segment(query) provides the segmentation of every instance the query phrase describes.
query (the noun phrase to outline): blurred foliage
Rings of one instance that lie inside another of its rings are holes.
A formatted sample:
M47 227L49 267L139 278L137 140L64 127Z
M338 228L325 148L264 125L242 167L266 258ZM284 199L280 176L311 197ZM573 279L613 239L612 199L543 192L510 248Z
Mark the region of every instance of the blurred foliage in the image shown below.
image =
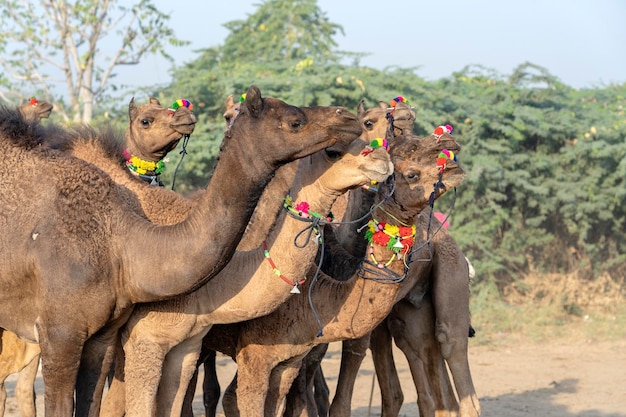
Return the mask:
M215 165L225 126L223 117L225 97L232 94L236 99L251 85L258 85L263 95L279 98L293 105L342 105L355 112L360 99L370 108L399 95L406 97L418 113L414 131L425 136L440 124L452 124L456 139L464 146L458 157L469 176L455 193L449 192L437 202L437 210L446 211L454 204L451 231L476 268L475 286L486 288L502 288L530 271L564 273L576 271L585 279L591 279L604 271L623 284L626 274L626 113L626 84L578 90L565 85L543 68L524 62L506 77L487 68L471 66L438 81L428 82L418 76L416 68L392 67L380 70L359 66L359 54L338 51L333 37L343 29L330 22L315 0L264 0L247 19L226 23L229 34L222 45L199 51L196 59L172 70L172 84L149 93L166 104L183 97L192 101L199 121L186 149L187 154L176 175L176 190L186 194L206 185ZM127 116L126 108L97 113L95 122L122 125ZM164 181L170 185L181 156L181 146L171 153Z

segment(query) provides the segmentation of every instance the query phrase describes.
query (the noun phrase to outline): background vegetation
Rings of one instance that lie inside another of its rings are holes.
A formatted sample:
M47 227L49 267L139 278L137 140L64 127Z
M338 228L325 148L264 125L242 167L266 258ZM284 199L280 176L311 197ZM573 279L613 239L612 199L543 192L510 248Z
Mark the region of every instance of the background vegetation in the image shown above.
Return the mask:
M260 87L263 95L276 97L296 105L341 105L356 111L357 103L364 98L367 108L402 94L416 109L415 133L425 135L440 124L450 124L463 148L459 161L470 175L458 189L455 197L450 193L438 203L437 210L446 211L454 203L451 231L478 271L471 287L477 304L502 316L497 306L507 296L509 302L521 293L540 301L550 291L533 292L524 281L528 276L574 277L580 288L624 296L626 269L626 113L626 84L579 90L566 86L544 69L526 61L511 74L502 75L481 67L470 67L438 81L428 82L418 76L414 68L391 67L381 71L359 65L360 55L336 50L334 38L343 28L329 21L315 0L265 0L249 18L225 24L230 33L222 45L201 51L194 61L172 70L172 84L146 89L165 104L183 96L192 101L199 121L176 179L177 191L188 192L207 183L222 139L224 123L221 117L225 98L231 94L238 98L252 83ZM114 83L93 110L93 123L115 123L122 128L126 123L128 95L116 100ZM581 299L580 292L565 293L553 303L561 314L583 317L592 304ZM163 25L167 18L151 8L152 24ZM174 152L165 181L171 181L178 158ZM180 43L171 32L164 32L173 44ZM52 91L37 89L48 97L54 102ZM601 278L610 284L594 286ZM159 36L144 28L145 33Z

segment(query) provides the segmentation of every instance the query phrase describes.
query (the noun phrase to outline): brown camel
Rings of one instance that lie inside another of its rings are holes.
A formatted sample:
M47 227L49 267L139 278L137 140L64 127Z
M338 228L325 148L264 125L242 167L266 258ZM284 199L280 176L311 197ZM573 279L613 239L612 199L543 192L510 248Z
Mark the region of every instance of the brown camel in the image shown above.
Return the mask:
M146 221L137 200L128 190L117 185L99 169L79 159L39 146L48 136L65 134L55 127L28 124L18 112L3 108L0 114L0 138L8 162L0 170L0 179L5 185L0 191L4 203L0 211L4 233L0 243L4 257L0 258L0 327L13 331L26 340L40 343L45 387L46 415L73 415L73 394L79 361L82 367L101 367L103 357L112 353L111 344L118 327L127 319L134 303L162 300L196 289L217 274L231 257L264 186L278 166L358 135L361 129L353 115L341 108L298 108L272 98L262 98L258 89L251 86L239 116L223 142L220 159L207 190L185 220L173 226L156 226ZM137 235L144 242L158 242L160 251L156 253L129 243L137 242ZM96 135L91 129L76 129L72 134L83 136ZM40 191L36 194L13 191L26 189L36 184ZM242 201L248 202L239 210L230 209ZM202 239L189 239L188 233L197 233ZM28 312L18 316L13 311ZM245 137L254 138L244 144Z
M241 401L235 407L231 396L225 395L223 404L229 415L248 415L275 415L277 407L297 373L302 359L313 345L362 336L370 331L387 316L396 300L403 298L407 292L421 282L421 275L414 272L407 275L405 266L416 260L430 259L432 247L429 243L433 237L427 236L429 216L416 217L428 205L432 183L438 183L439 170L434 161L443 147L455 152L460 148L449 134L439 142L433 137L423 139L403 134L391 146L390 151L395 167L395 181L381 186L377 195L378 201L369 224L372 229L378 225L397 239L408 239L397 252L374 243L369 246L367 261L357 274L352 274L360 260L343 261L343 255L327 253L325 259L337 271L342 267L351 269L333 276L350 276L347 280L334 280L322 273L317 279L307 280L306 287L314 285L311 294L313 306L320 306L319 311L309 308L307 300L291 298L272 313L261 318L229 326L215 326L204 341L216 343L214 348L236 357L238 365L237 396ZM448 189L460 183L464 175L456 163L449 163L443 172L442 181ZM219 333L224 327L231 328L228 332L238 334L236 341L218 347L225 337ZM430 265L419 261L411 269L430 269ZM416 242L410 256L406 253L413 238ZM433 194L438 197L444 190L438 187ZM410 230L417 220L416 235ZM371 242L385 243L376 237ZM277 388L268 393L268 386Z
M15 393L22 417L36 417L34 384L38 370L40 355L39 345L21 340L13 332L0 330L0 417L4 415L7 394L4 385L6 378L13 373L19 373ZM19 106L18 110L26 120L37 123L42 119L49 117L53 108L50 103L31 97L28 102Z
M133 150L133 155L148 164L157 165L165 155L165 151L173 148L183 135L190 135L193 131L196 119L188 108L177 111L161 107L157 98L150 98L149 103L136 106L133 98L129 105L129 123L125 134L124 153L120 148L119 159L126 161L128 171L122 168L115 157L112 164L106 164L102 162L113 156L94 148L88 141L71 149L72 154L85 156L86 160L100 166L114 177L127 179L129 172L152 184L159 174L148 176L131 169L128 162L129 149ZM22 415L30 416L35 414L34 408L35 396L34 386L39 362L39 345L18 339L12 333L7 331L10 342L0 351L0 369L6 369L8 373L0 375L2 383L10 373L19 372L18 383L19 389L16 395ZM49 103L31 98L29 102L20 106L19 110L24 117L37 120L41 117L48 117L52 108ZM154 187L143 187L139 185L136 190L151 192ZM47 143L55 147L67 147L68 143ZM144 201L150 199L149 195Z
M388 103L380 101L376 107L366 109L362 99L357 108L357 113L363 129L362 140L367 143L377 138L392 137L410 130L415 119L415 113L409 105L403 102L391 108ZM204 343L199 362L204 365L203 395L206 417L215 417L217 406L221 392L215 366L215 351L210 349L211 342ZM260 243L268 231L259 224L267 224L268 222L256 222L254 216L239 247L251 248ZM193 417L192 402L195 391L197 371L188 390L182 413L184 417ZM337 219L343 219L350 192L339 197L333 205L332 211ZM227 127L237 112L237 104L230 95L225 102L226 110L224 114ZM267 193L275 182L280 189L287 190L292 179L290 175L283 175L279 181L273 181L266 189ZM326 385L320 368L320 372L314 374L317 378L316 383L320 386ZM278 172L282 174L290 165L286 165ZM352 226L347 224L339 226L339 228ZM249 241L253 246L246 246ZM341 242L349 246L349 242Z

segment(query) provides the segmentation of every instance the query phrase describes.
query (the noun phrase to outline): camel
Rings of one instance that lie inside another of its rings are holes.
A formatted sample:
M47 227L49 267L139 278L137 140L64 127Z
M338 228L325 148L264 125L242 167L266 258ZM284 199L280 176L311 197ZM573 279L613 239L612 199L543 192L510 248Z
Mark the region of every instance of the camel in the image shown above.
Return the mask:
M151 164L164 166L162 160L168 150L173 149L182 136L192 134L197 117L188 110L177 111L161 107L159 100L151 97L148 103L137 106L132 98L129 104L129 123L125 133L124 154L129 155L128 149L133 150L134 157ZM6 331L3 337L8 339L0 355L0 385L10 373L19 372L18 383L19 389L15 392L23 417L35 416L35 396L34 385L38 369L40 353L39 345L18 339L13 333ZM31 97L29 101L18 108L24 117L37 121L41 118L49 117L52 107L49 103ZM128 168L127 173L131 173L153 185L160 184L159 173L149 176L139 172L127 161L128 157L122 155ZM73 151L80 155L88 155L94 164L101 164L104 170L110 167L101 163L106 157L93 158L99 153L88 149L81 149L78 145ZM61 147L60 143L47 143L52 147ZM4 401L1 402L2 411L4 406ZM116 172L109 171L114 177ZM7 395L0 390L0 399L2 394ZM123 170L116 167L118 172ZM184 99L180 102L189 102Z
M136 197L94 166L80 159L40 146L50 136L66 135L112 137L85 127L65 132L54 126L43 127L30 124L16 111L0 109L0 137L8 163L0 169L0 178L6 186L0 192L4 204L0 210L4 234L0 241L0 289L0 327L14 332L24 340L40 343L47 415L69 416L73 414L73 397L78 368L102 370L103 359L111 356L115 333L128 317L135 303L163 300L196 289L216 275L232 256L263 188L280 165L358 136L361 130L356 118L345 109L333 107L299 108L275 99L262 97L257 87L251 87L241 111L222 144L220 159L207 189L184 221L168 226L155 225L147 220ZM131 244L139 235L142 242L158 242L160 251L156 253ZM39 187L37 193L13 192L35 186ZM246 201L241 210L230 209L242 201ZM195 232L201 239L189 239ZM246 137L255 138L243 144ZM13 311L26 312L18 316Z
M322 306L318 311L309 308L307 300L291 298L272 313L261 318L227 326L214 326L204 340L214 348L236 358L239 371L236 379L238 404L234 404L231 386L223 398L223 406L228 415L256 416L261 415L276 415L277 407L298 371L301 360L314 345L343 339L359 337L369 332L388 315L394 303L420 284L424 290L428 284L423 278L424 271L430 271L430 263L422 262L412 265L407 275L405 267L414 260L431 259L433 246L429 243L437 238L428 235L429 215L417 216L428 205L431 194L430 185L438 182L439 171L434 161L438 153L444 148L457 152L460 148L451 135L444 135L439 142L433 136L423 139L408 134L396 138L389 150L394 161L395 181L381 186L376 196L378 203L367 226L376 231L377 225L396 224L387 231L400 240L408 239L398 253L377 244L371 244L367 250L367 260L357 274L353 273L362 259L349 260L348 254L326 253L325 261L337 271L332 277L350 276L346 279L332 279L323 273L314 279L315 271L309 271L306 286L314 286L310 293L313 305ZM447 189L460 183L465 175L456 163L450 163L443 170L441 180ZM444 190L437 187L432 194L437 198ZM411 240L415 240L414 249L407 253ZM411 224L416 224L413 236ZM276 388L268 393L268 386ZM390 195L392 186L395 191Z
M38 344L24 341L18 338L13 332L0 330L0 417L4 415L7 394L4 385L6 378L13 373L19 373L15 391L19 409L22 417L35 417L36 415L34 383L37 375L40 357L40 350ZM51 104L45 101L38 100L34 97L30 97L29 101L16 108L26 120L37 123L42 119L49 117L53 108Z

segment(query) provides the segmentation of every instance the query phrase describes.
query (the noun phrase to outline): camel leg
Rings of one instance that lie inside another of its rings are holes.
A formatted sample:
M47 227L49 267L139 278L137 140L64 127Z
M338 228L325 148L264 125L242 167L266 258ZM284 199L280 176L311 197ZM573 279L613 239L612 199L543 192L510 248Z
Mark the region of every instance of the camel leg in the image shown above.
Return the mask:
M234 376L232 380L225 390L223 395L222 402L222 406L224 411L225 417L239 417L240 415L238 406L237 401L237 394L238 372Z
M282 417L299 416L297 415L319 416L326 417L328 412L328 388L321 372L321 362L328 348L327 342L314 346L304 358L297 377L293 382L285 398L285 410ZM321 374L322 380L318 380Z
M282 417L293 417L304 416L304 412L307 408L307 381L306 377L307 369L307 363L303 362L301 367L286 396L285 407ZM271 395L268 395L266 402L266 415L268 415L267 410L268 404L271 400ZM317 415L308 413L307 415Z
M115 326L104 330L102 333L93 336L85 342L82 354L76 386L76 417L99 417L100 410L105 384L114 360L115 354L116 339L118 334L118 330Z
M183 405L181 413L181 417L194 417L193 408L193 402L198 382L199 370L197 366L187 388L187 390L184 398Z
M447 264L442 262L436 262L434 266L432 298L436 319L436 337L441 347L441 352L447 363L453 378L460 404L460 417L476 417L480 415L481 409L473 382L469 365L468 352L468 330L470 326L469 297L469 272L459 275L451 274L446 270ZM463 257L457 266L459 270L468 271L468 263Z
M38 371L40 359L40 354L37 354L19 373L16 385L15 394L22 417L36 417L36 402L35 383ZM4 414L0 413L0 417Z
M156 416L156 401L158 389L162 374L162 368L164 361L167 347L159 345L143 338L131 338L124 344L125 360L124 372L126 404L126 417L142 417L146 416L151 417Z
M199 373L199 368L201 364L204 369L204 376L202 385L203 397L203 402L206 417L216 417L216 413L221 391L216 369L216 352L212 350L207 349L203 346L196 365L196 369L187 389L182 410L182 417L194 417L193 410L193 399L195 396Z
M374 365L381 392L382 406L381 417L395 417L399 414L404 398L393 356L391 335L387 326L387 318L376 327L371 334L370 345Z
M354 386L360 367L369 347L371 334L370 333L358 339L346 340L342 341L342 354L340 368L335 396L333 398L329 411L331 416L336 417L346 417L350 416L351 410L351 403Z
M74 394L81 354L85 339L80 337L84 332L66 326L53 325L54 331L49 333L47 327L39 327L42 368L42 374L44 382L44 393L45 415L59 417L72 417L74 413Z
M1 378L0 385L0 415L4 417L4 414L6 403L7 394L6 389L4 383L6 378Z
M314 400L319 417L328 417L329 415L330 404L329 399L329 388L325 379L321 365L320 363L314 371Z
M435 320L430 295L422 299L421 304L419 308L404 300L395 305L389 318L390 328L396 344L403 352L407 358L418 393L418 405L422 414L440 417L456 416L458 414L459 406L456 400L444 359L441 354L440 347L435 337Z
M125 380L124 371L125 357L119 337L117 341L114 370L114 374L107 393L104 397L101 409L101 417L124 417L125 411Z
M162 376L158 391L157 400L157 415L164 417L180 417L188 387L193 376L196 371L196 367L200 353L202 340L208 330L185 340L170 350L166 356L163 366Z
M290 359L273 368L270 377L269 389L266 395L264 410L265 417L273 417L277 416L281 405L291 388L298 375L300 370L303 366L303 359L307 352ZM307 408L307 403L306 398L299 397L300 399L298 408L296 415L303 416ZM303 376L301 392L306 396L306 381Z
M220 396L221 391L218 378L217 379L216 362L216 352L211 350L212 351L207 352L206 356L203 361L204 370L203 389L203 400L205 411L205 417L216 417L216 411Z

